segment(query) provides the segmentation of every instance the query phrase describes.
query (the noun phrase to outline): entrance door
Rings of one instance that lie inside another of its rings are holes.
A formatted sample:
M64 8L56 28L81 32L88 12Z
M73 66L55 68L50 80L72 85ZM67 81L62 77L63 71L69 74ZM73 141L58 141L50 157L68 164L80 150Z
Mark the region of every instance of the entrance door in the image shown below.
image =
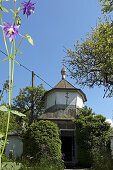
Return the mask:
M62 129L61 132L61 136L62 146L62 150L63 158L65 162L73 162L74 161L75 162L76 161L75 148L76 150L75 143L75 138L74 131L75 133L74 129Z
M72 161L72 152L73 142L73 138L70 136L63 136L61 137L62 145L62 152L64 161L68 162L71 161Z

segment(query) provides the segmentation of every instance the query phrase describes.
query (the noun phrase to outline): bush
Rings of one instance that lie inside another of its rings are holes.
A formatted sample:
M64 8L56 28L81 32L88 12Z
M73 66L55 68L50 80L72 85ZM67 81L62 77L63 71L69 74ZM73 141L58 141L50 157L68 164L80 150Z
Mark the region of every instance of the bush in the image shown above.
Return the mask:
M58 167L60 167L62 166L61 149L61 141L59 138L59 133L57 125L50 121L46 121L43 120L39 121L30 125L26 130L23 136L24 149L23 154L24 159L28 160L28 163L32 164L38 164L38 167L44 165L42 166L48 165L48 166L52 165L52 166L54 165Z
M112 169L107 169L108 167L112 168L111 154L110 143L110 124L106 122L106 118L101 115L95 115L95 113L92 113L92 109L88 108L85 106L84 108L80 109L79 115L77 116L76 120L74 120L76 127L76 137L78 148L78 159L79 165L81 165L83 167L91 167L96 170L105 170L110 170ZM100 168L100 169L97 167L105 167L102 169ZM108 160L108 163L105 162ZM107 159L106 161L104 160Z
M97 151L93 150L92 153L93 158L93 162L92 165L91 170L109 170L113 169L113 161L111 157L111 155L109 151L107 152L103 152L101 153Z

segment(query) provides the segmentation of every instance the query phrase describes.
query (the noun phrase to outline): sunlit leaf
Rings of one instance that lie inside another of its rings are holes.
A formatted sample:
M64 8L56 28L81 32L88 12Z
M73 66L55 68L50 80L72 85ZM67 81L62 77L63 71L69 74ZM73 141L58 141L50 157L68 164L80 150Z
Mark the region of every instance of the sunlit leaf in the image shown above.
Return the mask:
M14 15L15 13L11 8L10 10Z
M0 138L4 137L2 136L4 135L0 134Z
M12 113L21 117L23 117L27 115L23 114L22 113L15 110L11 110L11 114Z
M10 59L8 58L4 58L6 59L2 60L2 63Z
M1 10L5 12L9 12L6 8L2 7L0 7L0 11Z
M6 112L11 111L11 113L19 116L22 117L27 116L23 114L22 113L15 110L10 110L5 106L0 106L0 111Z
M17 50L15 51L22 54L23 53L19 50Z
M17 60L13 60L19 65L21 65Z
M7 169L12 170L12 169L19 170L21 168L22 164L21 163L11 162L2 162L2 169L5 170L9 170Z
M2 147L4 143L4 140L0 140L0 147Z
M0 111L7 112L9 111L7 107L5 106L0 106Z

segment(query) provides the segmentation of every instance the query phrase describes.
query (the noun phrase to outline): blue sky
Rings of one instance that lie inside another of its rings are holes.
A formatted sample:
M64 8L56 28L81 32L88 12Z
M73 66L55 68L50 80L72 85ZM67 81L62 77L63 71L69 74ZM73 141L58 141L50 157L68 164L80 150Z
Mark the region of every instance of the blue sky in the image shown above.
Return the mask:
M23 36L27 33L33 37L34 43L33 48L25 39L20 49L24 53L17 55L17 60L22 64L31 70L32 70L43 79L53 87L61 80L61 76L60 72L62 67L62 60L65 55L64 48L74 48L74 45L79 38L85 38L87 32L89 32L96 26L96 22L98 22L98 17L101 16L101 8L99 4L98 5L98 0L38 0L35 6L35 13L31 15L27 20L26 16L22 15L22 11L20 11L21 15L22 24L20 28L19 27L19 31ZM112 119L113 107L113 98L103 98L104 92L104 88L102 87L100 88L96 87L92 89L86 87L82 89L87 96L87 100L86 104L89 108L90 106L96 114L102 114L108 118ZM27 86L31 86L31 73L23 68L16 64L15 66L14 85L13 97L19 93L19 89ZM1 63L5 56L0 53L0 83L4 83L4 81L8 79L8 62ZM12 18L12 14L8 14L4 13L3 16L3 21L13 23ZM35 76L35 86L40 85L38 84L43 83L45 89L50 90L50 87L48 86ZM0 49L5 51L5 46L4 48L2 34L0 30ZM68 77L66 79L76 87L82 88L75 84L75 81ZM13 9L13 1L10 6L9 6L8 2L4 2L4 6L10 7ZM17 0L18 6L22 0ZM17 45L20 38L18 35L17 40ZM7 100L8 96L6 93L5 97ZM36 0L32 1L36 3ZM9 41L7 38L7 44Z

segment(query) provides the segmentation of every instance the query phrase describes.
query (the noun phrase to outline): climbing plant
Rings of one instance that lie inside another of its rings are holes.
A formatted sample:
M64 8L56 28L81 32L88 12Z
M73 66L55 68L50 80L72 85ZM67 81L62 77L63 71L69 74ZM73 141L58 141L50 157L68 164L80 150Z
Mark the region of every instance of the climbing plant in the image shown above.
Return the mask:
M106 118L101 115L97 115L94 113L93 113L91 108L87 108L86 105L84 108L80 109L80 112L75 121L74 120L76 127L76 134L78 149L78 160L79 164L85 167L91 167L96 170L98 169L100 170L104 170L104 168L108 170L109 170L110 166L112 166L111 156L110 141L110 124L106 122ZM100 168L104 167L103 168L103 169ZM107 162L106 160L107 158ZM105 168L106 167L108 168Z

